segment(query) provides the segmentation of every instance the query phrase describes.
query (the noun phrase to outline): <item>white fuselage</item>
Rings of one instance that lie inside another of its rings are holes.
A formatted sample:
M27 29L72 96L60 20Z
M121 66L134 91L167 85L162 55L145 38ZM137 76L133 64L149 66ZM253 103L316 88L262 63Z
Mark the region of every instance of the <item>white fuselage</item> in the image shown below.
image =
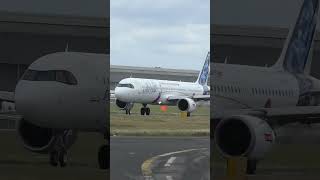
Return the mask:
M213 64L213 71L211 77L212 86L211 89L213 99L212 100L212 105L213 115L219 115L224 111L241 109L262 108L293 107L297 105L300 97L301 97L301 92L299 88L299 83L295 75L285 71L279 71L272 68L248 66L242 65L221 64ZM314 89L319 89L319 81L312 77L306 76L312 83Z
M29 78L23 77L18 83L15 90L15 102L18 113L22 115L24 119L40 127L89 130L97 130L106 128L107 124L108 110L107 96L109 95L109 84L108 80L109 56L100 54L75 53L69 52L61 52L52 54L42 57L30 65L27 71L32 72L36 75L31 75ZM50 73L60 71L67 72L73 75L77 82L75 84L71 84L60 82L49 75Z
M204 88L200 84L188 82L171 81L163 80L148 79L134 78L127 78L120 81L118 85L125 84L131 84L131 87L119 86L115 88L115 94L116 98L122 101L127 102L134 103L151 104L155 104L174 105L172 102L167 100L171 97L192 97L196 95L204 95Z

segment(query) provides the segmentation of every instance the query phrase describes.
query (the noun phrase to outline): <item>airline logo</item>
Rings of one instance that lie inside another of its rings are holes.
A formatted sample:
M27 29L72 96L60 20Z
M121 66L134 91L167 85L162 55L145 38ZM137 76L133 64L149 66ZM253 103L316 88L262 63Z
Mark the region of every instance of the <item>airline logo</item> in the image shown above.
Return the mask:
M210 58L210 54L208 54L208 55L202 70L199 76L199 81L198 81L200 85L206 85L209 73Z
M265 133L264 136L265 141L270 142L274 141L273 140L273 137L272 133Z
M318 0L305 0L300 11L300 13L294 28L288 47L285 57L284 62L284 69L292 73L303 73L308 57L316 27L319 3Z

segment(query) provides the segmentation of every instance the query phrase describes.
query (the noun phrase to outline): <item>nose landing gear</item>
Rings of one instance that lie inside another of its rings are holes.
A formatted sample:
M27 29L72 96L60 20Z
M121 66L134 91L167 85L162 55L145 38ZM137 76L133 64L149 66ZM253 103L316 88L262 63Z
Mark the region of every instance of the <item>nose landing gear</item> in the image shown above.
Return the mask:
M63 135L62 133L58 133L56 136L56 141L53 148L49 154L49 161L52 166L56 167L60 164L61 167L65 167L67 164L67 150L64 139L63 140Z
M143 106L140 111L141 113L141 115L148 115L146 116L150 115L150 109L151 108L147 107L147 104L143 104Z

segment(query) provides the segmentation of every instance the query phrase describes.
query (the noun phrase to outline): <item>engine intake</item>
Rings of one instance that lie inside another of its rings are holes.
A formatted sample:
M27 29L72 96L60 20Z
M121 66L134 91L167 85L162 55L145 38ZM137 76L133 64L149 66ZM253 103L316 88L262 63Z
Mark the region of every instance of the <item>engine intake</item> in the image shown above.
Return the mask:
M50 149L52 149L56 142L56 136L57 138L55 131L57 132L57 130L49 128L41 127L40 127L29 122L23 119L18 122L17 127L18 136L19 136L25 148L33 152L42 153L46 153L50 151ZM75 142L77 138L77 134L75 131L71 130L62 130L58 131L61 132L63 138L64 144L67 149L71 147L71 145Z
M232 116L228 118L222 120L217 126L215 130L214 139L216 143L218 150L225 156L244 156L253 159L259 159L263 158L265 154L272 146L275 140L274 132L267 122L257 117L245 115L240 115L238 116Z
M18 124L17 130L19 136L23 143L24 147L31 151L36 152L47 152L50 148L53 143L54 139L53 130L48 128L43 128L35 125L25 120L21 120Z
M121 101L117 99L116 101L116 105L121 109L129 110L132 109L133 105L133 103L129 103Z
M180 111L182 111L193 112L196 108L196 103L194 102L195 101L189 98L184 98L186 99L182 99L178 101L178 107Z

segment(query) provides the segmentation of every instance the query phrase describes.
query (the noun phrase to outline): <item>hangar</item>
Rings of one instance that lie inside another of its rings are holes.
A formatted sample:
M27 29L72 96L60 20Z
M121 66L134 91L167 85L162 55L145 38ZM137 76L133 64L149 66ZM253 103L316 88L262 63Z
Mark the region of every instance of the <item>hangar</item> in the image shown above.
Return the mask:
M211 25L211 48L213 48L214 58L210 61L223 62L226 58L228 63L235 64L240 64L262 66L269 66L273 65L280 55L285 40L286 40L289 29L287 28L266 27L248 26L215 25ZM320 71L316 67L320 67L320 61L318 60L320 57L320 33L317 32L315 41L314 46L312 70L312 75L320 79Z
M30 63L42 56L51 53L65 51L64 50L81 52L102 53L109 54L109 18L99 17L80 17L60 15L49 15L22 13L0 12L0 47L1 51L0 56L0 91L13 91L18 80Z

